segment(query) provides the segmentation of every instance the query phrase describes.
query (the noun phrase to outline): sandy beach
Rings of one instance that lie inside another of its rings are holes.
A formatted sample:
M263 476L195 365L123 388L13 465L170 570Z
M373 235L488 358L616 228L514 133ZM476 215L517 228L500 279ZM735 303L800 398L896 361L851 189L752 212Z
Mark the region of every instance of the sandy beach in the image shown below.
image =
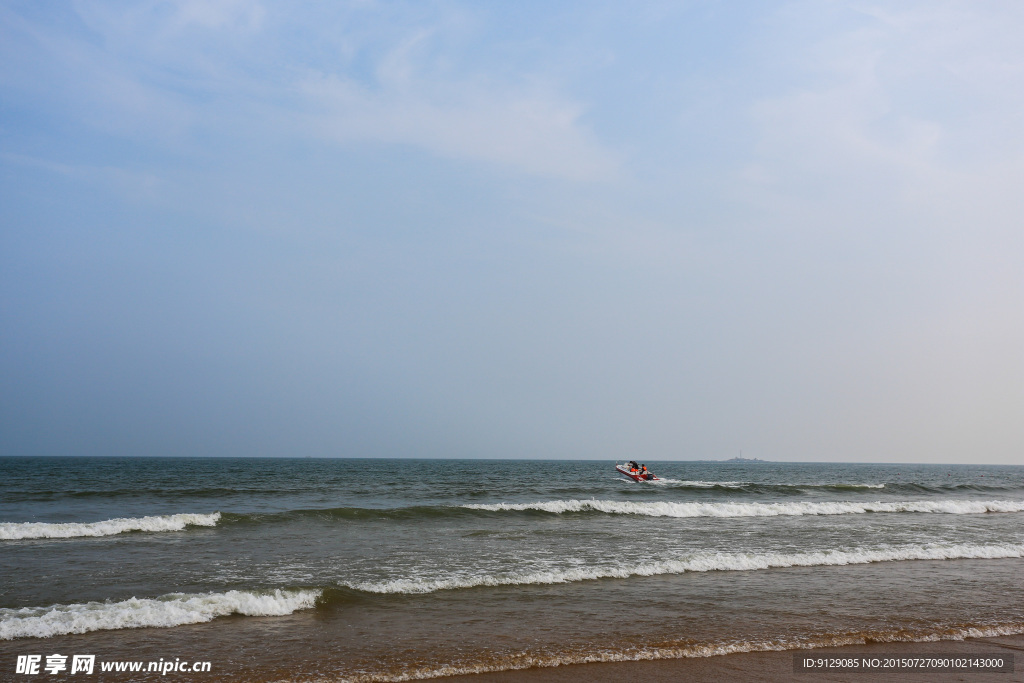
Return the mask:
M679 682L763 681L771 683L788 681L871 683L876 681L937 682L969 681L973 683L1007 683L1024 681L1024 635L1007 636L950 641L914 643L880 643L799 651L756 652L707 657L634 662L599 663L450 677L443 680L453 683L576 683L584 681L598 683ZM994 655L1016 659L1013 673L967 673L891 671L832 673L822 671L794 672L794 653L816 658L835 657L898 655L902 657L930 656Z

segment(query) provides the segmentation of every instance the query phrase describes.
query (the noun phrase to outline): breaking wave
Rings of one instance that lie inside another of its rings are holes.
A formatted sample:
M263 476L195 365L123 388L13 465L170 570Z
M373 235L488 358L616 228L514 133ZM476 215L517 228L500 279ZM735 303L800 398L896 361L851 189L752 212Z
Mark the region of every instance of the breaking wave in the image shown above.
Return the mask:
M135 518L121 518L89 523L39 523L35 522L17 523L0 523L0 540L11 540L57 538L94 537L108 536L129 532L150 532L179 531L190 525L199 526L215 526L221 517L219 512L208 514L193 514L189 513Z
M904 482L858 483L838 482L798 483L738 481L697 480L663 478L640 483L668 488L711 490L726 493L771 494L794 495L804 492L848 491L852 493L869 493L873 490L884 490L889 493L942 494L961 492L1003 492L1008 493L1022 490L1020 484L968 483L947 484L938 482ZM617 480L624 485L631 485L631 481L620 476Z
M541 511L555 514L589 512L598 512L610 514L627 514L658 517L750 517L884 513L933 513L956 514L1007 513L1024 512L1024 501L996 501L962 500L882 502L817 502L809 501L764 503L756 502L642 502L592 500L558 500L529 503L467 504L460 507L476 510L497 511Z
M219 617L234 614L253 616L283 616L299 610L312 608L321 594L319 590L277 590L264 592L231 590L223 593L189 594L171 594L153 599L133 599L117 602L97 602L16 609L0 608L0 640L35 637L40 638L102 630L155 627L169 627L207 622Z
M968 514L1024 512L1024 500L960 500L876 502L837 501L833 502L802 501L784 502L639 502L589 499L570 499L527 503L510 503L421 506L376 509L366 508L338 508L295 510L275 513L190 513L114 519L84 523L0 522L0 540L57 539L100 537L132 532L155 532L180 531L189 526L213 527L219 524L257 524L285 522L296 519L320 519L326 521L410 520L508 512L525 512L557 514L580 513L686 518L699 517L759 517L880 513L919 513Z
M823 484L799 483L792 484L766 483L735 481L718 481L684 480L665 478L644 482L655 485L671 486L683 488L713 488L736 489L765 490L822 489L831 490L884 489L888 484L850 483L827 483ZM629 481L623 478L623 482Z
M697 552L674 559L623 566L594 566L489 574L456 574L444 577L405 578L373 582L341 583L346 587L370 593L392 593L417 594L484 586L560 584L591 580L715 571L744 571L791 567L835 566L895 561L973 559L999 559L1024 557L1024 544L994 544L990 545L960 544L955 545L927 544L866 549L862 548L790 553L745 553Z

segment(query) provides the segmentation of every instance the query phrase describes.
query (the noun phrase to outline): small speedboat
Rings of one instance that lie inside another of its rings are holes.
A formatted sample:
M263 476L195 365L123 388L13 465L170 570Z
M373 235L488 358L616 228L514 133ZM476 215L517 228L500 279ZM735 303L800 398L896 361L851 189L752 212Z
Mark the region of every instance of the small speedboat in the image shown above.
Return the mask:
M648 470L646 473L642 473L640 469L632 469L626 465L615 464L615 469L621 474L637 482L644 481L658 480L658 477L656 476Z

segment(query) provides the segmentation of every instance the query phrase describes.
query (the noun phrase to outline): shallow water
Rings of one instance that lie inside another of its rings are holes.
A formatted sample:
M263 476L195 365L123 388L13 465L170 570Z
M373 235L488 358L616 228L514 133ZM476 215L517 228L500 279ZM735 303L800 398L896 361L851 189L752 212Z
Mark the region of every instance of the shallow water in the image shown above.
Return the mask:
M0 661L9 663L16 654L95 651L100 659L208 659L221 677L384 680L457 671L498 670L526 665L692 655L717 651L792 648L874 640L929 639L1024 631L1024 467L741 463L647 463L663 481L637 484L615 473L610 462L234 459L99 459L1 458L0 471Z

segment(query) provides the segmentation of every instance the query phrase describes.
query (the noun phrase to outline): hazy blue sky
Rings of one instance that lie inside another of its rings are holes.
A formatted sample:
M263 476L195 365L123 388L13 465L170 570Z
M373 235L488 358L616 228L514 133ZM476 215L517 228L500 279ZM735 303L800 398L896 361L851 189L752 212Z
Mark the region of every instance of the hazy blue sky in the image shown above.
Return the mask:
M1021 463L1024 451L1024 2L934 2L291 2L232 0L52 2L0 1L0 454L507 457L689 459L744 456L770 459Z

